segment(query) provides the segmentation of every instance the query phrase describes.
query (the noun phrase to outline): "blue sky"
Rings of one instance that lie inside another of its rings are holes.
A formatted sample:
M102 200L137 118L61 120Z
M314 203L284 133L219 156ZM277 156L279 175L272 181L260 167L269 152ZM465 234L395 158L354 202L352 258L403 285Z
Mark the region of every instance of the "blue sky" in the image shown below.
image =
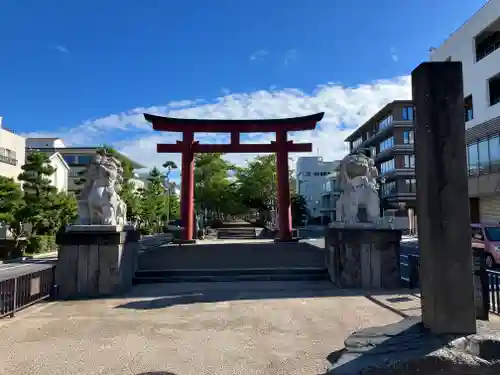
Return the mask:
M284 117L326 111L326 116L317 131L294 136L299 140L309 140L328 158L339 157L343 151L342 138L388 100L408 98L410 93L408 75L420 62L427 59L429 46L437 46L484 4L485 0L273 0L236 1L232 0L142 0L91 0L81 1L45 0L0 0L0 116L4 116L4 126L22 133L60 136L69 144L114 143L123 151L151 167L167 159L179 160L177 155L156 155L154 144L175 140L178 135L163 135L152 131L142 119L142 111L180 116L241 118L256 117ZM208 137L201 135L201 140L214 139L222 143L224 136ZM269 141L269 135L254 135L256 141ZM244 156L234 154L233 160L242 163Z

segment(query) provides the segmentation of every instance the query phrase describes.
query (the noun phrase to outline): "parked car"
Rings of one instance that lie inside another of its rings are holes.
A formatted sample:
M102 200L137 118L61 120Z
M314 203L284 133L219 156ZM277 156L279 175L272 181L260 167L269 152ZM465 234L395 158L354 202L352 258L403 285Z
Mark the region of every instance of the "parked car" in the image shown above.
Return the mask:
M472 240L472 247L484 249L486 258L486 266L489 268L494 268L500 264L500 224L485 224L481 223L479 224L471 224Z

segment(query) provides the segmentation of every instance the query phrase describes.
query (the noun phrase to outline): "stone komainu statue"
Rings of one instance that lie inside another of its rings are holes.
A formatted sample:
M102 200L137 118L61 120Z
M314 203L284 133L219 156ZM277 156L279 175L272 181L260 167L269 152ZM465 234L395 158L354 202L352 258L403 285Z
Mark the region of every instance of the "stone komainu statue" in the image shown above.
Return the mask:
M113 157L104 155L97 154L88 167L85 174L85 183L81 192L78 206L79 224L116 225L122 225L126 223L126 205L119 195L123 181L123 169L119 160Z
M340 220L345 223L350 224L358 222L358 213L360 205L365 208L368 222L376 224L380 218L380 201L378 193L378 185L377 181L378 175L373 159L363 154L353 154L345 157L340 164L339 179L342 192L337 204L337 210L340 214Z

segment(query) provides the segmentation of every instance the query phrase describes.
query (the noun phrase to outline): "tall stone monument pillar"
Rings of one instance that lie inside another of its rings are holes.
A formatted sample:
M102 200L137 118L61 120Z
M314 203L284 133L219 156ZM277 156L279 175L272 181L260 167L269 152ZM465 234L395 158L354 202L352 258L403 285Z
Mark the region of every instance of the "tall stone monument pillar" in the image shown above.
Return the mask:
M466 157L462 64L458 62L426 62L418 66L412 73L413 101L416 109L415 140L417 190L417 213L420 254L420 274L423 324L436 334L471 334L476 332L476 322L473 279Z

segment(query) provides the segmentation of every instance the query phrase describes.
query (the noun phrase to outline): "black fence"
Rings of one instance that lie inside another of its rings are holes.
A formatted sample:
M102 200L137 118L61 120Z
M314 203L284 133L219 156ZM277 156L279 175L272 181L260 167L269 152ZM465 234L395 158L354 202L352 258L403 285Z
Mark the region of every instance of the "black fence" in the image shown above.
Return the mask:
M400 259L401 278L410 289L417 289L420 287L419 272L419 255L413 254L401 254ZM500 316L500 272L486 268L487 281L489 296L489 311Z
M37 264L29 265L4 269L0 274L0 318L8 316L13 317L17 311L21 310L38 302L50 298L54 290L54 278L55 264Z

